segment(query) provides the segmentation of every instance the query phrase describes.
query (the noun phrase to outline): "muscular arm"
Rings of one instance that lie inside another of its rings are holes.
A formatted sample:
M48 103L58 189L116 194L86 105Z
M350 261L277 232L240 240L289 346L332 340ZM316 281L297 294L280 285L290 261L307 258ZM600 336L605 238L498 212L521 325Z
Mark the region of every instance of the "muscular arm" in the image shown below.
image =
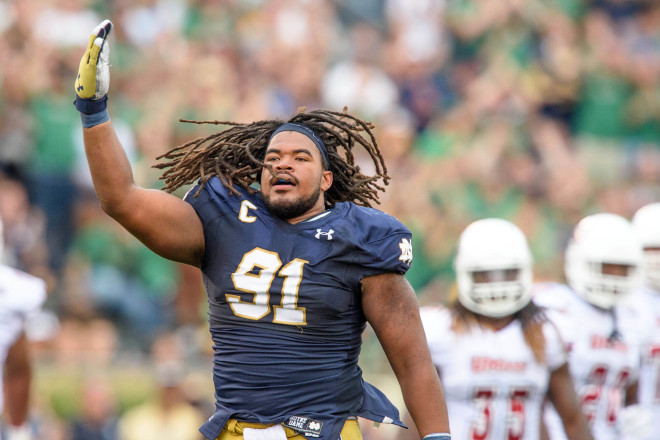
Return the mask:
M403 275L395 274L381 274L362 279L362 304L365 315L375 332L386 354L400 385L406 406L421 437L431 433L449 433L449 425L444 393L437 373L431 359L420 317L418 304L414 291Z
M177 197L159 190L141 188L134 183L131 166L110 121L89 128L83 128L85 149L95 189L103 210L154 252L166 258L199 267L204 253L204 240L202 223L191 205Z
M25 334L22 334L9 350L4 367L5 391L5 400L8 406L8 414L10 424L15 426L22 425L27 421L28 413L28 407L32 374L29 350L29 345Z
M586 418L582 412L575 391L568 367L567 363L551 373L548 391L548 396L562 420L567 437L571 440L593 440Z

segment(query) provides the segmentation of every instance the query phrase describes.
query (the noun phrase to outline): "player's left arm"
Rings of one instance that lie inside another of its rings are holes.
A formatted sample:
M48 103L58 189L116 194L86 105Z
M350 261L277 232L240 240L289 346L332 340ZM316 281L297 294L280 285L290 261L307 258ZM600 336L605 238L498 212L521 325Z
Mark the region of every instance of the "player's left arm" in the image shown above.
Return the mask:
M404 275L392 273L384 273L362 278L362 307L368 321L374 330L385 352L400 385L406 406L421 437L437 433L449 433L449 424L444 393L438 374L432 362L419 312L419 306L414 291Z
M562 421L566 435L571 440L592 440L593 438L586 418L582 412L567 363L565 363L551 373L548 388L548 397L554 406Z
M5 383L4 388L9 420L11 427L20 427L25 425L28 419L29 401L32 373L31 361L29 349L29 344L25 333L22 333L9 350L7 356L4 366L4 373Z

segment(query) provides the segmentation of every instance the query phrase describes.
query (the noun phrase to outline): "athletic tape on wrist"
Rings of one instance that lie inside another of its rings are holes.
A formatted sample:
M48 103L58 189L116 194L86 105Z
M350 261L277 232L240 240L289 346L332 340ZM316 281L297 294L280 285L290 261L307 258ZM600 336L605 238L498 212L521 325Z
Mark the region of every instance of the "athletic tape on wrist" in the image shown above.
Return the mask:
M90 128L96 125L98 125L109 120L110 118L107 109L105 109L100 112L91 114L80 113L82 124L84 128Z
M451 440L451 435L448 433L434 433L424 436L422 440Z

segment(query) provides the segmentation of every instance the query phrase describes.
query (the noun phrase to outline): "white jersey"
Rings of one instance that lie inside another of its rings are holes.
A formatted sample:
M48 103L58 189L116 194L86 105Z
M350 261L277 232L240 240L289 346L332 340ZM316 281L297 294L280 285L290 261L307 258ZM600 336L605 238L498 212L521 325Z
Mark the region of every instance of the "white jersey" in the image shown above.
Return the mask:
M8 351L24 330L24 323L29 316L39 311L46 297L46 290L44 281L38 278L7 266L0 265L0 366L4 365ZM0 373L0 414L4 406L3 375Z
M546 364L542 365L537 362L525 341L520 323L516 320L498 332L477 327L459 335L451 330L451 313L448 309L437 307L424 307L421 312L428 343L433 361L441 376L451 425L452 438L463 440L538 440L542 403L547 391L550 374L566 362L566 353L554 326L549 323L544 327L546 342Z
M649 438L655 440L660 439L660 292L645 288L626 299L638 312L639 321L645 324L641 326L644 331L640 338L641 352L641 366L639 376L638 399L640 404L651 410L654 422L653 433Z
M569 368L582 409L590 425L595 440L617 440L621 438L617 426L617 416L624 403L626 389L636 380L639 373L639 353L636 312L622 303L616 306L612 312L598 308L587 302L565 285L549 283L534 286L533 301L539 305L548 308L548 316L555 322L562 336L569 346ZM545 420L551 440L562 440L566 438L558 416L551 405L547 405ZM615 324L614 314L616 318L616 328L622 337L610 340Z

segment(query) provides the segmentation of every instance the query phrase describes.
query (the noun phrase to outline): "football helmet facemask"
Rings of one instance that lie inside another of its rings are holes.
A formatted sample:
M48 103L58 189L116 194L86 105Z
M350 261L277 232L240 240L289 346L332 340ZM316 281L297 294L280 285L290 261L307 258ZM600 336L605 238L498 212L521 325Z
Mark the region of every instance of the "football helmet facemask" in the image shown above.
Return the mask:
M647 284L656 291L660 292L660 203L651 203L640 208L633 217L632 224L644 250L643 255L643 265Z
M642 248L630 222L622 217L612 214L600 213L583 218L574 229L565 254L565 273L568 283L574 291L590 303L603 309L609 310L623 297L637 288L641 287L642 275ZM617 269L617 273L612 273L608 269Z
M524 235L517 226L506 220L491 218L474 221L464 230L459 239L457 252L454 262L458 288L458 300L467 309L477 314L497 318L512 315L529 303L531 297L532 277L532 256Z

